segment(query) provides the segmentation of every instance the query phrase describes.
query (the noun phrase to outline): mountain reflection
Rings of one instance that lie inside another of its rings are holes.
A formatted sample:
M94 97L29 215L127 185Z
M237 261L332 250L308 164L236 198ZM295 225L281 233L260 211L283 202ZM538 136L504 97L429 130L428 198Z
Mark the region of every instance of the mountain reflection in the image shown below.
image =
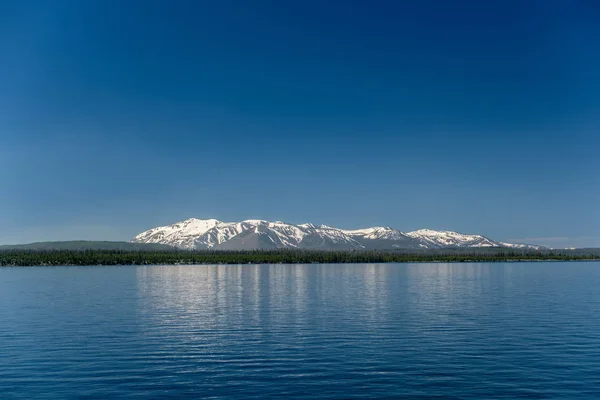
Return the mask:
M191 329L205 329L222 325L235 326L245 329L252 327L266 329L273 324L293 327L327 325L327 319L338 310L354 310L352 317L362 319L366 324L386 315L389 308L390 282L389 275L394 266L388 265L326 265L300 264L296 265L240 265L218 266L169 266L147 267L137 269L138 299L141 303L139 308L153 311L147 316L157 319L156 323L167 328L176 321L178 326L184 323Z
M147 319L146 327L153 327L146 334L157 337L185 337L187 346L205 346L212 349L219 345L232 344L231 339L300 347L307 341L319 339L325 343L349 332L351 326L352 334L366 337L386 332L393 338L405 336L436 339L443 342L447 325L459 322L467 329L474 326L474 320L465 320L464 316L490 312L489 308L499 305L472 301L496 290L502 290L494 282L510 283L510 269L496 269L490 264L351 264L245 265L171 266L145 267L137 269L137 285L140 317Z

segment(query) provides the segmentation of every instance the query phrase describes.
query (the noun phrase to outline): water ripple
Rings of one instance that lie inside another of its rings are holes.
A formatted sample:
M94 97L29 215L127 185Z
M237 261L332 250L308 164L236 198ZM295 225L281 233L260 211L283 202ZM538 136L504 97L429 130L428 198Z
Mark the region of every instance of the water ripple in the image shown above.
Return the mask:
M600 275L600 263L487 264L285 265L121 267L83 268L0 268L0 392L3 398L215 398L408 398L479 399L483 398L600 399Z

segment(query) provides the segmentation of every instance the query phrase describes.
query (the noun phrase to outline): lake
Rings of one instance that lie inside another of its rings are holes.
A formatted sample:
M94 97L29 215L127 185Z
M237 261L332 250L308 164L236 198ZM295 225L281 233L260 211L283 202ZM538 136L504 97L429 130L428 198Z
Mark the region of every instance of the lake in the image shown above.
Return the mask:
M97 267L0 267L0 395L3 399L184 398L402 398L493 399L497 398L600 399L600 262L533 262L527 263L281 265Z

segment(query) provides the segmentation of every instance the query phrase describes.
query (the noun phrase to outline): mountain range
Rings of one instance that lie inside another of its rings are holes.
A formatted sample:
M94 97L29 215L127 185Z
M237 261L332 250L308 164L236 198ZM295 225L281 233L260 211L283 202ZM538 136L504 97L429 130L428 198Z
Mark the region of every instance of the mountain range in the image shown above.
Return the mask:
M314 250L372 250L466 248L509 248L529 250L540 250L546 247L527 244L515 244L495 241L481 235L427 229L405 232L389 227L375 227L353 230L346 230L327 226L308 223L296 225L279 221L271 222L263 220L247 220L239 222L224 222L214 219L201 219L191 218L171 225L157 227L138 234L131 241L135 243L149 243L162 244L190 250L212 249L217 250L254 250L283 249L288 248Z

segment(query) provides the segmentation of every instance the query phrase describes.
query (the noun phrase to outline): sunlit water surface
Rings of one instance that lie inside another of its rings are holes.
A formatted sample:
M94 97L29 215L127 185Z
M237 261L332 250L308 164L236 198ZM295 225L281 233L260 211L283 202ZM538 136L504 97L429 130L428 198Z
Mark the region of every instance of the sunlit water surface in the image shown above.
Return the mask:
M488 399L497 398L600 399L600 262L561 263L283 265L0 268L0 397L4 399L81 398L354 398L417 398Z

